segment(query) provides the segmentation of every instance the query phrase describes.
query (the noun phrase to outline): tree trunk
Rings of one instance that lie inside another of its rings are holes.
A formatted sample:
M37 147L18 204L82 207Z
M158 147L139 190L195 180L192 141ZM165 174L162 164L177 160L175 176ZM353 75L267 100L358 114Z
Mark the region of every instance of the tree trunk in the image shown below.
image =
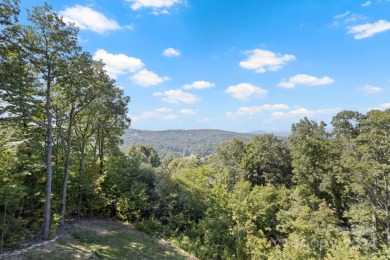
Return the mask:
M47 144L46 153L46 197L44 214L43 233L43 238L47 240L49 237L50 230L51 214L51 200L52 178L52 145L53 140L52 133L52 114L50 110L51 87L50 82L50 70L48 74L49 81L47 82L45 110L47 119L47 126L46 140Z
M78 200L77 215L79 220L80 220L81 214L82 194L82 190L83 191L81 182L82 182L83 175L84 173L85 147L85 138L84 136L82 140L81 151L80 159L79 172L79 183L78 196Z
M387 242L389 246L390 244L390 221L389 210L387 205L385 205L385 209L384 214L386 226L386 232Z
M74 113L74 107L72 106L70 113L68 128L67 135L67 144L65 160L64 176L63 180L62 193L61 216L60 226L63 227L64 225L64 220L66 209L66 202L67 184L69 173L70 160L71 144L72 132L72 128Z
M376 249L377 246L377 239L378 241L377 234L377 218L375 212L372 212L372 217L371 215L372 223L372 238L373 244Z
M386 228L387 242L389 246L390 244L390 222L388 218L386 221Z
M43 235L44 239L49 239L50 226L51 216L51 202L52 170L52 128L51 124L52 122L51 115L49 115L50 119L48 119L49 125L48 123L47 132L47 148L46 159L46 199L45 203L44 220Z
M99 146L98 144L99 162L99 173L102 175L104 172L104 133L100 133L102 132L99 130L98 131L98 140Z
M8 202L8 193L6 190L5 199L4 210L3 221L3 225L5 229L6 219L7 210ZM4 252L3 251L3 247L5 232L2 228L1 232L0 245L0 253Z

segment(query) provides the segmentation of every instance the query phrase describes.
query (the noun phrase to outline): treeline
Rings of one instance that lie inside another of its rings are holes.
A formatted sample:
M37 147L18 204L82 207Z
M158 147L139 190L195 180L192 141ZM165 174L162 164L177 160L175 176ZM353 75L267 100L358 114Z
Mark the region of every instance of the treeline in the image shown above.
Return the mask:
M122 137L123 141L122 150L125 150L130 147L138 144L147 145L152 145L162 159L168 156L173 155L179 157L194 154L204 157L214 153L215 146L233 138L239 138L248 141L252 139L255 134L251 133L238 133L226 131L209 129L189 130L173 130L153 131L130 129L128 129Z
M91 215L100 210L102 201L97 191L104 180L105 157L119 151L120 138L130 122L126 115L129 100L108 76L101 61L94 61L90 53L82 51L78 43L78 29L71 24L65 24L47 3L29 10L27 16L28 24L18 23L19 7L19 0L5 0L0 3L0 116L0 217L0 251L7 246L41 230L46 240L59 224L63 224L65 214Z
M332 132L327 132L325 123L312 121L306 118L292 125L292 133L287 142L270 135L256 136L250 143L234 138L218 146L215 153L205 158L198 156L176 158L168 156L161 162L152 146L139 145L132 147L124 153L119 150L120 138L128 125L127 106L129 100L107 75L101 62L93 60L90 54L82 51L77 42L77 28L67 24L47 5L37 7L28 13L29 25L18 24L18 0L6 0L0 3L1 46L0 77L0 251L32 235L42 233L44 238L49 238L67 217L107 217L134 222L138 228L151 234L169 239L203 259L390 259L390 110L373 110L365 114L351 111L340 112L332 119Z
M131 164L137 157L141 169L123 170L122 177L129 176L129 184L117 199L117 216L124 220L136 221L138 228L157 236L169 238L202 259L390 259L390 253L390 181L390 110L372 110L366 114L350 111L339 112L332 120L332 132L327 131L325 123L312 121L306 118L292 125L292 133L287 143L271 135L261 135L246 143L239 139L233 139L218 146L215 155L204 158L194 156L172 159L166 158L159 167L154 169L154 179L150 171L144 175L146 165L151 165L151 147L133 147L121 158ZM144 183L144 193L139 193L141 179Z

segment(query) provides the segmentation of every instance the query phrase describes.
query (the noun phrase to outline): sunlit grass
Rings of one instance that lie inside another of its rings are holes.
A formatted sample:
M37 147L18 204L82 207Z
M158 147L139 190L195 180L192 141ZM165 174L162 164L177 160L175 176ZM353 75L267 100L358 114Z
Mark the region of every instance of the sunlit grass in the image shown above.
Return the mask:
M114 223L110 224L104 223L107 225L97 227L103 230L80 229L73 230L67 238L59 239L57 245L47 248L35 249L27 254L26 259L43 259L47 260L56 259L86 259L93 255L92 259L182 259L189 259L178 250L174 248L160 244L152 238L141 232L136 231L121 223Z
M85 231L74 233L73 236L80 241L82 246L95 253L99 258L106 259L187 259L178 252L173 249L164 247L145 235L139 232L134 232L130 233L125 230L116 230L107 235L100 236L93 232L89 231Z

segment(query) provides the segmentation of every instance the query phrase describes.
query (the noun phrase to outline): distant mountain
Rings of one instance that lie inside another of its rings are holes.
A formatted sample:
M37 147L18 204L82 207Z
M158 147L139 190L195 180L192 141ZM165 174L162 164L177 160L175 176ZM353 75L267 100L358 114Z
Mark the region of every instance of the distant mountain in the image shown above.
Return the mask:
M252 134L258 135L267 134L267 132L260 130L258 130L256 131L250 133Z
M245 141L249 141L256 135L267 133L263 131L258 131L250 133L239 133L220 130L201 129L199 130L174 130L152 131L132 129L128 129L124 135L122 136L124 143L121 147L123 151L132 146L138 144L150 144L158 153L161 159L162 158L169 154L173 154L179 156L187 156L192 154L196 154L203 157L211 154L214 152L215 146L233 138L239 138ZM277 135L282 139L287 139L284 134Z
M160 158L164 158L167 154L174 154L180 156L187 156L191 154L197 154L203 157L212 154L214 151L215 146L233 138L239 138L245 141L251 140L255 134L253 133L240 133L218 130L210 130L206 129L196 130L175 130L153 131L140 130L132 129L128 129L122 137L124 142L122 149L122 151L136 144L149 144L159 153Z

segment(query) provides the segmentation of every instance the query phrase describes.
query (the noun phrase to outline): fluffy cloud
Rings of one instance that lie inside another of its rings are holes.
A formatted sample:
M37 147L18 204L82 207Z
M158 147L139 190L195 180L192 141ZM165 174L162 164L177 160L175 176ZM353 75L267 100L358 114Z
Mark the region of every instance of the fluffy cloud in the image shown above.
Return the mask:
M165 102L174 103L188 103L190 104L199 101L199 99L198 97L194 95L183 91L179 89L177 90L170 90L163 92L156 92L152 94L155 96L161 96L162 98Z
M280 117L278 118L285 117L298 117L311 116L315 114L315 112L302 107L286 112L276 112L272 113L272 116L275 117Z
M228 87L225 91L225 93L230 94L235 98L241 100L248 100L252 97L263 98L267 95L268 91L263 89L259 87L257 87L247 83L240 83L240 84L233 86Z
M179 112L182 114L187 115L194 115L198 113L194 110L192 109L191 109L183 109Z
M390 109L390 103L383 103L385 104L381 104L379 107L382 109Z
M264 73L267 71L276 71L280 69L284 65L288 62L296 59L297 58L293 55L288 54L282 55L278 53L277 54L267 50L259 49L254 49L245 53L250 55L247 60L239 62L239 65L245 69L254 70L258 73Z
M109 53L102 49L98 49L95 53L93 57L96 60L101 60L106 64L105 68L110 76L110 77L115 78L119 75L121 74L125 74L130 72L134 72L142 68L143 68L144 65L140 59L135 58L127 56L123 54L113 54Z
M215 83L204 81L196 81L190 84L187 84L183 86L183 89L203 89L210 88L215 86Z
M275 104L273 105L265 104L261 106L244 107L240 107L235 113L229 112L226 113L227 116L231 118L234 118L248 115L251 116L256 113L262 113L263 111L267 111L284 110L289 109L289 106L288 106L284 104Z
M170 113L172 110L172 109L164 107L149 111L143 112L139 115L137 116L130 116L133 122L137 122L139 121L151 119L155 120L158 119L167 120L176 119L177 117L177 115Z
M383 91L383 89L379 87L376 86L366 85L360 89L362 91L368 94L377 94Z
M287 88L294 88L296 84L297 85L317 86L318 85L325 85L333 83L335 81L331 78L326 76L321 78L319 78L312 76L304 74L297 74L296 76L290 77L288 81L283 81L277 86Z
M142 69L131 77L131 78L135 84L137 84L146 87L157 85L161 83L170 79L169 77L163 76L161 77L159 76L155 73L146 69Z
M337 113L342 109L338 108L330 108L324 109L310 110L303 107L298 107L300 108L296 108L289 111L283 112L280 111L272 113L271 115L276 118L301 118L307 116L311 116L328 114L333 115Z
M181 55L180 51L173 48L168 48L163 51L163 55L167 57L177 57Z
M390 30L390 22L389 22L385 20L378 20L377 22L373 23L369 23L358 25L351 27L349 27L349 29L348 33L350 34L354 34L354 39L361 39L371 37L375 34L389 30Z
M368 110L385 110L390 109L390 103L385 103L380 105L377 107L371 108Z
M65 22L72 22L82 30L90 30L99 33L104 33L111 30L117 30L121 28L115 20L107 18L106 16L88 7L86 7L79 5L75 5L77 6L67 8L59 13L63 18Z
M362 7L367 7L371 5L371 1L366 1L366 2L361 4Z
M167 12L166 8L169 8L176 4L184 3L183 2L183 0L126 0L126 1L131 3L131 7L133 10L137 10L143 8L151 8L155 10L158 9L163 9L162 13L166 13Z

